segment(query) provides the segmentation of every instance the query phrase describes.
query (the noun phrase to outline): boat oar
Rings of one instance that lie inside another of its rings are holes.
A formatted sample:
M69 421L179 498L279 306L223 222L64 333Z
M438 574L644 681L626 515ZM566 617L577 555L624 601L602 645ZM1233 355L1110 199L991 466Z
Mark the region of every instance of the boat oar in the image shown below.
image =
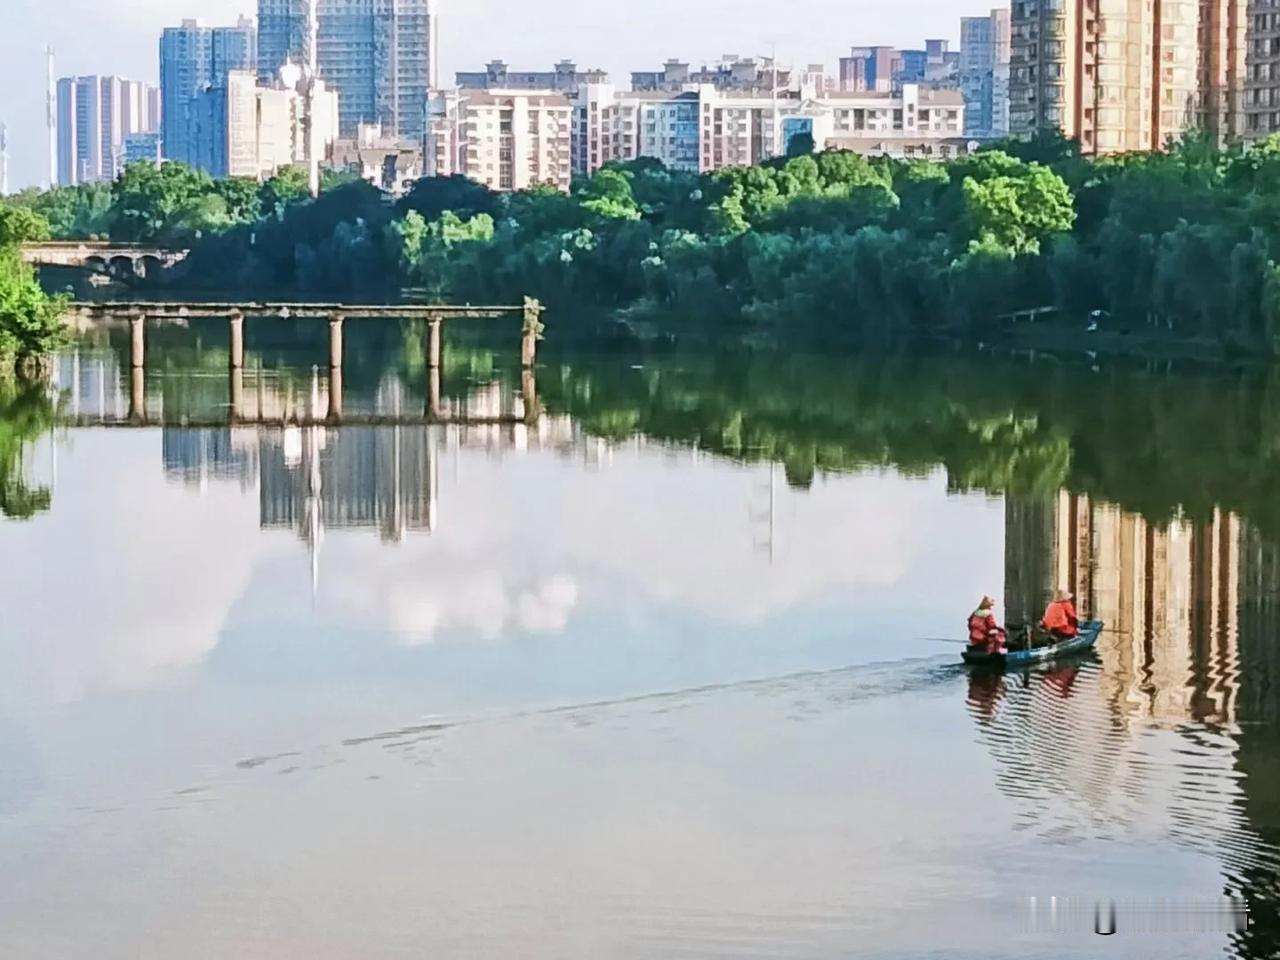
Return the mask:
M938 642L964 645L968 646L968 641L962 640L958 640L954 638L926 637L928 638L917 638L923 642Z

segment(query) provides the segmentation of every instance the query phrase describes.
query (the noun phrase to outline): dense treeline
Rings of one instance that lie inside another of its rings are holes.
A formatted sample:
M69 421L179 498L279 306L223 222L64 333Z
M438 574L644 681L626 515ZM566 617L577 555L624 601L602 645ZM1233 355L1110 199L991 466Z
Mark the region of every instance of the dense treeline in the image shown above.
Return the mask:
M52 240L106 240L150 243L181 247L242 226L281 216L286 207L308 197L307 173L291 166L261 183L245 178L217 179L179 163L167 163L160 169L149 163L129 164L114 183L99 182L42 190L31 188L0 201L6 206L28 209L44 219ZM327 172L321 189L332 189L351 182L352 177L342 172Z
M47 296L37 281L33 270L21 260L22 244L48 238L48 225L41 216L27 209L0 205L0 379L11 372L15 360L27 360L46 353L63 341L62 304L59 299Z
M1280 326L1280 139L1222 150L1195 136L1157 152L1088 159L1060 136L1004 143L948 163L863 157L843 152L808 153L706 175L675 172L647 160L609 167L576 182L569 196L544 186L502 196L461 178L426 178L397 203L365 183L330 183L317 200L307 199L301 173L287 170L265 183L212 179L176 164L129 167L116 183L21 196L16 200L47 218L54 236L102 236L192 246L189 280L256 293L268 288L389 295L411 286L431 296L475 301L537 295L563 324L583 314L701 329L831 342L840 339L898 341L929 334L967 335L1006 311L1051 305L1073 330L1090 314L1102 325L1176 339L1196 338L1248 351L1275 353Z

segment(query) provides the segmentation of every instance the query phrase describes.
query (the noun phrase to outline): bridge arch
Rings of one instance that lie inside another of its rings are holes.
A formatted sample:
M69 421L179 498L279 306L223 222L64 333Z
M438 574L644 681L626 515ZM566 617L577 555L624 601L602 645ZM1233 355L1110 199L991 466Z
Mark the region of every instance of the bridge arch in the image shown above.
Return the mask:
M140 278L152 277L158 275L164 266L164 262L161 257L154 255L148 254L142 256L135 261L134 268L135 274Z
M106 272L108 265L106 259L102 256L92 255L85 258L84 263L87 268L95 271Z
M120 277L130 277L135 275L135 258L131 256L118 254L110 258L110 272L114 275Z

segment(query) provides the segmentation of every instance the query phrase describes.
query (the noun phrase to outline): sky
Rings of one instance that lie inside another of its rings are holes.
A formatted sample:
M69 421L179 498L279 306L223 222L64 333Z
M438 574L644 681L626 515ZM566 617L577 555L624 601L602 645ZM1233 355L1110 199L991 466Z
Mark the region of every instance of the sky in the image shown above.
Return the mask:
M831 71L848 46L873 43L917 48L926 37L943 37L957 42L960 16L984 14L992 1L906 0L888 4L871 0L793 0L782 6L762 0L651 0L643 5L621 0L445 0L439 5L441 76L446 79L459 69L477 69L490 59L502 59L516 67L542 69L565 57L585 67L603 67L624 84L629 70L655 68L670 56L698 63L726 54L767 54L775 48L782 62L825 63ZM154 82L158 80L157 44L162 28L195 17L209 24L232 23L239 14L256 15L256 0L0 0L4 25L0 32L0 120L9 126L11 190L39 183L47 177L44 46L51 43L57 52L57 75L113 74Z

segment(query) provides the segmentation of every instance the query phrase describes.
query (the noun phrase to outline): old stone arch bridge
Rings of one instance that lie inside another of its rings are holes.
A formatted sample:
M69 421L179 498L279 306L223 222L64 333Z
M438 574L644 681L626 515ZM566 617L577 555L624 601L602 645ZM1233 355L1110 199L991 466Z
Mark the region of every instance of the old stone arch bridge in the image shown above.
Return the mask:
M160 248L152 245L86 241L56 241L26 244L23 248L23 261L36 266L76 267L122 280L144 278L164 268L170 267L185 260L189 251Z

